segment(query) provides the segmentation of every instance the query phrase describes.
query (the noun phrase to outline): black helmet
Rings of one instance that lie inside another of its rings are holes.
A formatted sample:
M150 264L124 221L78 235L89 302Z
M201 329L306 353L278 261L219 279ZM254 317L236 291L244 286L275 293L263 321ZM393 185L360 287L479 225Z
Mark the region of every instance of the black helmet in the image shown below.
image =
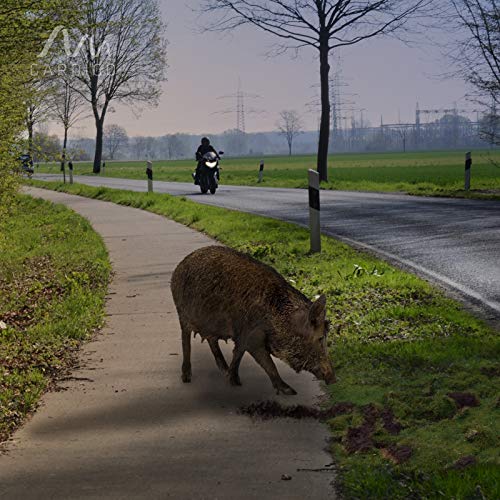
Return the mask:
M201 140L202 145L208 145L206 146L210 145L210 141L207 137L203 137Z

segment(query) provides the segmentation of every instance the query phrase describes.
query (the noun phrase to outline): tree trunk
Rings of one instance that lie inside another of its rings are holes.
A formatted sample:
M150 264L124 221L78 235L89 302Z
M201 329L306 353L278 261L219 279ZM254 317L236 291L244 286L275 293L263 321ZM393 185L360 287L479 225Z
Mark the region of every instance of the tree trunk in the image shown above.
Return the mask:
M30 159L33 159L33 124L34 123L30 122L28 124L28 153L30 157Z
M67 146L68 134L68 129L66 126L64 129L63 150L63 156L65 159Z
M26 123L28 134L28 153L31 159L33 160L33 152L34 146L33 142L34 130L34 125L33 114L30 107L29 107Z
M292 156L292 140L290 140L288 144L289 148L289 156Z
M63 182L66 183L66 171L65 173L66 155L67 144L68 134L68 129L65 125L64 130L63 149L62 156L61 169L63 173Z
M319 175L321 181L328 181L328 156L330 129L330 106L329 83L329 77L330 67L328 59L329 55L328 38L323 36L320 41L320 73L321 95L321 117L319 138L318 149L317 168Z
M101 165L103 145L103 120L96 120L96 140L95 153L93 167L93 174L99 174L101 169Z

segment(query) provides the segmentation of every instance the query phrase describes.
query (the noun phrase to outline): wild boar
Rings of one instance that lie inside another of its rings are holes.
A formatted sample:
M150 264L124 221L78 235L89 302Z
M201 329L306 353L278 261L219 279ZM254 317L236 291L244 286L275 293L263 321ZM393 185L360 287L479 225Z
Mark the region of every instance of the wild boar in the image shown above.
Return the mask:
M259 365L265 370L277 392L292 395L297 392L282 380L270 354L284 361L295 371L307 370L329 384L335 381L333 366L329 358L326 345L328 326L326 318L326 299L324 294L313 303L286 281L277 271L247 255L224 246L210 246L195 251L186 257L177 267L172 276L171 287L181 326L183 351L182 382L191 382L191 333L200 334L203 340L207 340L219 369L225 373L232 385L241 385L238 371L243 354L248 351ZM229 339L234 342L233 359L228 366L217 341Z

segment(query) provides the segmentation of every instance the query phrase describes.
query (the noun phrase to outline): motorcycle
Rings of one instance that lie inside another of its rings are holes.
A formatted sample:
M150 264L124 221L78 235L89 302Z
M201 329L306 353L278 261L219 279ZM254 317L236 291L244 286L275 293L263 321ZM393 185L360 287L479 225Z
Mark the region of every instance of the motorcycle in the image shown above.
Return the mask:
M33 163L31 159L30 155L24 154L19 157L19 161L21 162L20 168L20 172L25 175L29 178L31 179L34 173Z
M214 195L219 185L220 176L219 157L224 154L221 150L218 155L214 152L208 152L201 157L200 161L201 165L199 169L199 175L198 182L202 193L205 194L209 191Z

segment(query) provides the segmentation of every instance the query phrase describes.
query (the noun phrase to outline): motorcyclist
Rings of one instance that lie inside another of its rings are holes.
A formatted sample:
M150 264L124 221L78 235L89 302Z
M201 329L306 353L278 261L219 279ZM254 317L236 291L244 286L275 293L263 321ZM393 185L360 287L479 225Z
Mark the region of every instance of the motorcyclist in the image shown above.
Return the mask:
M201 139L201 144L198 148L196 152L196 159L198 162L196 172L192 174L193 176L195 185L199 185L199 177L201 168L203 165L203 157L206 153L211 152L215 153L218 160L220 160L220 157L216 150L211 146L210 141L206 136Z

